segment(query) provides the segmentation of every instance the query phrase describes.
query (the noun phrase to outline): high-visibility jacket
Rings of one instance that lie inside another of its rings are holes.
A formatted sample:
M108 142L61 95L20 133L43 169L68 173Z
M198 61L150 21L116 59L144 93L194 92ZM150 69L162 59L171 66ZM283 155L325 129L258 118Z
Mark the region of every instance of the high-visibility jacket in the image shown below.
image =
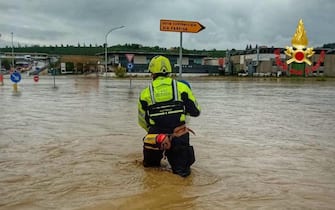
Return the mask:
M141 91L140 96L138 103L138 124L148 132L150 127L156 127L164 129L172 130L176 127L180 125L185 124L186 115L195 116L199 116L201 110L190 88L185 84L169 77L160 76L154 79L150 85Z

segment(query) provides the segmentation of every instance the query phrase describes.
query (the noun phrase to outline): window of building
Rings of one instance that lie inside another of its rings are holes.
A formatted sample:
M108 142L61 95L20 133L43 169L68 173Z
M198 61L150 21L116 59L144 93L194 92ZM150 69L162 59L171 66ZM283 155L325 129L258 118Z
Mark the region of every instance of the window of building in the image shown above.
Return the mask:
M197 65L201 65L202 63L202 59L200 58L193 58L195 59L190 59L189 62L190 65L197 64Z

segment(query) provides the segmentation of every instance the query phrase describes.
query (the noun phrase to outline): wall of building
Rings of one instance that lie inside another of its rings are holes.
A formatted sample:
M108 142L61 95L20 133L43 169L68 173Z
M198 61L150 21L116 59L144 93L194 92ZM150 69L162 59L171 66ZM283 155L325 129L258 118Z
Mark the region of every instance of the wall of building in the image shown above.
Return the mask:
M102 57L94 56L75 55L64 55L60 56L60 62L65 62L82 63L97 63L102 60Z
M335 76L335 54L327 54L325 58L324 65L324 75L329 76Z
M271 73L275 70L273 70L272 62L273 64L272 60L267 60L269 61L259 61L258 64L257 69L257 73Z
M142 55L135 55L134 58L134 63L139 64L148 64L148 61L146 56Z
M102 57L98 56L94 56L74 55L63 55L61 56L60 57L60 63L73 63L74 65L74 72L72 73L78 73L93 72L98 71L98 63L100 63L103 59Z
M230 58L230 63L233 67L233 71L230 72L233 74L240 71L247 71L255 73L273 73L279 71L286 71L280 67L276 65L276 55L273 53L266 52L268 53L261 53L258 55L254 53L252 54L244 54L232 55ZM335 76L335 54L325 54L325 59L315 71L310 73L312 75L316 75ZM312 68L319 62L321 49L311 57L307 58L312 62L312 65L308 68ZM281 53L280 56L281 61L284 63L290 58L283 53ZM287 65L290 67L292 65Z
M219 65L218 60L218 58L205 58L203 64L206 65L218 66Z

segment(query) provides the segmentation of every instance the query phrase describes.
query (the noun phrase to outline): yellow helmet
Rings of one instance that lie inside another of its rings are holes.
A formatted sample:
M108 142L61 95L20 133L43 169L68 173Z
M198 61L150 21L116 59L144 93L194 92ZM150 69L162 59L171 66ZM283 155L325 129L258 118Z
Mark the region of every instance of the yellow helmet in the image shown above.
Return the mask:
M160 55L152 58L149 64L149 72L154 73L152 74L161 73L171 73L172 71L171 65L169 59L163 56L161 56Z

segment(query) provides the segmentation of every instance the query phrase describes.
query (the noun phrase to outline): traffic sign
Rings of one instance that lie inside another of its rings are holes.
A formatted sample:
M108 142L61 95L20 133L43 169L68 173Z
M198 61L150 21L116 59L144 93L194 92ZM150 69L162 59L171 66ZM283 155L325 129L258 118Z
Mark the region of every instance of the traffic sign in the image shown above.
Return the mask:
M160 21L160 31L182 32L197 33L206 28L204 26L198 22L192 21L171 20L166 20L162 19Z
M19 72L15 71L10 75L10 77L11 81L15 83L16 83L20 82L21 78L21 76Z
M127 66L127 67L130 71L133 67L133 63L128 63Z
M134 54L125 54L126 58L127 58L128 62L132 62L134 57Z
M33 80L36 82L40 81L39 80L39 76L38 75L34 75Z

